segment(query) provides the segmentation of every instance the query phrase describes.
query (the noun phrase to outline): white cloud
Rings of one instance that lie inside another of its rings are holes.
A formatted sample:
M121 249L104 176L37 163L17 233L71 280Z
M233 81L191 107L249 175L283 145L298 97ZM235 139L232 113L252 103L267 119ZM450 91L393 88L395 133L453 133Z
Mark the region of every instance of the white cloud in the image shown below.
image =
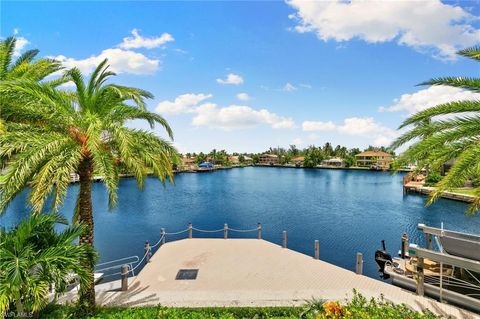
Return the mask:
M363 1L359 0L345 1L319 1L287 0L288 4L297 10L295 14L288 16L298 22L294 29L300 33L313 32L323 41L334 40L338 42L348 41L356 38L371 43L395 41L400 45L405 45L423 52L428 51L438 58L450 60L456 59L455 50L477 44L480 37L480 30L476 28L469 22L479 19L455 4L444 4L440 0L420 1Z
M196 108L200 102L212 97L212 94L198 94L188 93L176 97L174 101L162 101L157 105L156 110L158 113L175 114L186 113L190 113L195 112Z
M382 125L370 117L353 117L344 119L343 124L336 124L330 121L326 122L316 121L307 121L303 122L302 127L304 131L333 131L352 136L358 136L373 139L373 144L378 146L390 144L394 138L399 134L395 131Z
M248 106L236 105L232 105L225 107L219 107L216 103L203 102L213 96L210 94L197 94L189 93L178 96L172 101L162 101L156 106L156 111L160 113L178 114L185 113L195 114L191 123L196 126L204 126L226 130L230 130L248 128L260 125L268 125L273 128L280 129L296 127L294 121L290 118L280 116L265 109L256 110Z
M454 101L469 100L480 100L480 93L475 93L459 88L444 86L432 86L428 88L420 90L414 93L401 95L399 98L395 99L393 105L385 107L380 107L378 110L382 112L387 111L389 112L402 111L406 112L410 115L434 106Z
M282 117L265 109L257 110L251 108L247 106L233 105L225 107L219 107L215 104L211 103L207 103L200 106L196 109L197 115L193 118L192 123L197 126L206 126L212 128L216 128L228 130L248 128L263 124L269 125L273 128L278 129L286 129L293 128L295 125L294 121L290 118Z
M302 129L305 131L325 131L334 130L335 128L336 127L334 123L330 121L326 122L316 121L304 121L302 124Z
M221 78L216 79L217 82L221 84L231 84L238 85L243 83L244 81L242 77L236 74L232 73L231 73L227 75L226 79L219 79Z
M157 59L151 59L140 53L116 48L104 49L99 55L94 55L85 59L81 59L69 58L62 55L51 57L63 63L63 65L67 68L77 67L85 74L91 73L98 64L106 58L108 58L108 62L112 71L119 73L144 74L154 74L159 68L161 62Z
M301 138L295 138L294 141L293 139L291 144L298 146L299 146L305 143L304 142Z
M14 58L15 57L19 57L26 46L30 43L26 38L22 37L16 37L16 41L15 46L13 53ZM19 32L18 31L17 29L14 29L14 33L15 35ZM16 34L15 32L16 30Z
M237 99L238 99L242 101L246 101L250 100L250 96L246 93L240 93L236 95Z
M169 42L174 41L174 39L172 35L168 33L164 33L157 37L143 37L139 34L139 30L133 29L131 32L132 36L123 38L123 42L119 46L120 48L127 49L131 49L144 48L151 49L159 47L164 45Z
M297 87L296 87L290 83L286 83L284 87L283 86L283 91L290 92L292 92L297 90Z

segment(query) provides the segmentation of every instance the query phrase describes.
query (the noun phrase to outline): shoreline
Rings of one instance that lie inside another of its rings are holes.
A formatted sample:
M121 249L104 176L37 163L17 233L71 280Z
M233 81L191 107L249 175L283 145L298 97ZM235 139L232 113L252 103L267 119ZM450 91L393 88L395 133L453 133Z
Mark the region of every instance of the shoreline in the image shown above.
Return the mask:
M283 165L254 164L250 165L234 165L226 167L217 167L206 169L186 170L174 170L173 174L194 173L204 173L213 172L217 170L225 170L237 168L256 167L263 167L291 169L321 169L344 170L380 172L394 172L391 170L377 170L360 167L327 167L323 166L311 167L299 167L292 165ZM476 197L472 195L465 194L454 192L446 191L440 196L443 198L468 203L473 203ZM404 193L413 192L423 195L429 195L434 189L434 187L428 187L420 185L408 185L404 185ZM129 178L134 177L133 174L119 174L119 178ZM102 177L100 176L93 176L93 182L102 182ZM403 169L396 171L402 173L412 171L408 169ZM71 184L75 184L79 181L71 180ZM154 175L151 173L146 174L149 176Z
M458 201L467 203L471 203L475 201L476 197L472 195L464 194L455 192L447 191L443 191L441 197L442 198ZM428 195L432 192L433 192L435 188L433 187L429 187L421 185L408 185L408 184L404 186L404 192L407 193L410 191L412 191L418 194L425 195L429 196Z

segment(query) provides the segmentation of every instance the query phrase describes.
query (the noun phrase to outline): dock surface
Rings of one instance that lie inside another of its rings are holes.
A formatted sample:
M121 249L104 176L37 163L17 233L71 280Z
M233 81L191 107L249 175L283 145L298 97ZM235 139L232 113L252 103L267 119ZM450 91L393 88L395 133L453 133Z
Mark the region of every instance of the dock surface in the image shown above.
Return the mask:
M478 318L470 312L427 298L421 297L400 288L353 272L263 240L253 239L185 239L164 244L153 256L150 261L135 278L131 279L128 291L103 291L97 288L97 301L107 306L125 306L158 305L178 307L231 306L289 306L302 304L313 297L323 299L342 301L353 295L354 288L367 297L379 297L383 295L385 299L398 303L404 303L417 310L428 309L435 313L446 316L454 316L458 318ZM179 269L198 269L198 277L194 280L175 280ZM355 261L352 255L352 266Z

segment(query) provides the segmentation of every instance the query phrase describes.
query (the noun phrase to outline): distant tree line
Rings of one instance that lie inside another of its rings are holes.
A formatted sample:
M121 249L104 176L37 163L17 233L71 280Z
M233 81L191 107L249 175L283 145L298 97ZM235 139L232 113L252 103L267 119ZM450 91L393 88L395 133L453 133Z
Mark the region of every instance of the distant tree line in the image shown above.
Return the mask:
M349 148L339 145L333 147L331 143L327 142L322 146L311 145L300 150L296 145L290 145L288 149L280 147L274 148L271 147L264 152L258 153L237 153L235 152L230 155L224 150L219 151L215 149L208 153L189 153L183 154L188 158L195 158L197 164L208 161L221 165L228 166L232 164L228 157L233 156L238 156L239 163L244 163L246 157L251 157L253 164L259 163L261 154L273 154L278 156L279 160L279 164L285 164L293 162L296 157L304 157L303 167L314 167L320 164L324 160L332 158L343 158L347 167L354 165L356 155L362 152L359 148ZM395 155L392 151L384 147L369 146L363 151L383 151Z

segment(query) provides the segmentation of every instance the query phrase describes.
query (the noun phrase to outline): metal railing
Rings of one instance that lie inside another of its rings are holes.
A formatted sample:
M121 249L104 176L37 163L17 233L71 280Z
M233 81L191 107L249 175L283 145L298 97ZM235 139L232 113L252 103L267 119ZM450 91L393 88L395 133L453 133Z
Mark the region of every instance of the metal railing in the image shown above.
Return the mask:
M166 237L171 236L188 233L187 238L193 238L193 231L204 233L215 233L223 231L224 239L227 239L229 231L241 233L253 232L257 232L257 238L262 239L262 226L259 222L256 228L248 229L238 229L229 227L228 224L224 224L224 228L213 230L209 230L197 228L190 223L189 223L187 228L176 232L166 232L165 228L161 228L160 239L154 245L150 245L149 241L145 241L144 248L145 252L141 259L137 256L133 256L122 258L99 264L96 267L109 265L107 267L95 269L98 272L107 271L115 269L120 269L120 271L105 276L103 277L121 276L121 290L126 291L128 288L128 279L130 275L135 276L135 271L142 265L148 264L152 255L152 249L158 246L159 248L166 243ZM286 248L286 242L284 239L284 248ZM129 260L129 263L124 261Z
M144 248L145 252L141 259L137 256L134 256L123 258L97 265L113 264L116 262L118 263L103 269L120 269L120 271L107 276L121 275L121 290L126 291L128 288L130 274L134 275L136 269L142 265L148 264L152 255L152 249L158 246L160 250L162 245L166 243L167 236L173 236L187 233L186 239L187 238L192 240L194 231L202 233L218 233L223 232L223 238L228 239L229 231L239 233L257 232L257 239L262 239L262 227L261 223L258 223L256 228L246 229L240 229L229 227L228 224L224 224L224 227L219 229L210 230L193 227L192 223L189 223L186 229L173 232L167 232L165 228L161 228L160 235L160 239L154 245L150 245L149 241L145 241ZM363 256L361 253L357 253L356 266L356 274L362 274L363 270ZM319 260L320 258L320 249L319 240L314 240L314 251L313 258ZM288 238L287 231L282 231L282 247L286 249L288 244ZM137 260L119 265L118 262L133 257Z

